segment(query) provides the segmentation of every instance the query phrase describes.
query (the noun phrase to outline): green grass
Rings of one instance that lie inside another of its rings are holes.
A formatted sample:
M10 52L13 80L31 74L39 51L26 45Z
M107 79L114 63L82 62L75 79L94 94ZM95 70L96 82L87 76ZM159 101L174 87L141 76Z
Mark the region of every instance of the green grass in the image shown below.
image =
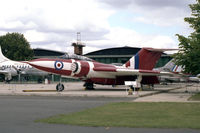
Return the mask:
M35 122L40 122L60 124L64 124L84 126L92 126L115 127L135 127L140 128L138 127L145 128L191 128L200 129L200 103L131 103L123 102L121 103L116 103L108 104L103 106L74 113L68 114L63 114L44 119L38 120Z
M188 100L193 101L200 101L200 93L198 93L194 95L189 98Z

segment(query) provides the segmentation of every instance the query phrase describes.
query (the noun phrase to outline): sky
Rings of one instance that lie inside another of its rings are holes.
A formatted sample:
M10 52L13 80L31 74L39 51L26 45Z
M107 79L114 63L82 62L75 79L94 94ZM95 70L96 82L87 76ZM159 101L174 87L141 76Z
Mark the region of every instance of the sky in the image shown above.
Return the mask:
M0 0L1 5L0 12L0 35L4 35L7 33L17 32L23 34L30 44L32 48L42 48L67 52L69 53L73 53L73 48L71 45L72 42L76 42L77 36L77 32L81 32L81 40L86 46L84 49L84 54L90 52L102 49L127 46L134 47L172 48L178 48L179 41L175 35L179 34L187 36L193 31L190 27L188 23L184 22L184 18L191 16L191 11L188 5L195 3L195 0Z

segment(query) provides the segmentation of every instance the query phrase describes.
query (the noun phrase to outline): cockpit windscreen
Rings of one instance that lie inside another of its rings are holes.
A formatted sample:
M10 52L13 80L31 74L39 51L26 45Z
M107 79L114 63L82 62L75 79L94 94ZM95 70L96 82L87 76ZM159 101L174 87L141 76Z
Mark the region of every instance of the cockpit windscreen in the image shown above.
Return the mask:
M69 54L67 53L59 57L61 59L69 59L82 60L89 61L93 61L93 60L87 57L79 55L73 54Z

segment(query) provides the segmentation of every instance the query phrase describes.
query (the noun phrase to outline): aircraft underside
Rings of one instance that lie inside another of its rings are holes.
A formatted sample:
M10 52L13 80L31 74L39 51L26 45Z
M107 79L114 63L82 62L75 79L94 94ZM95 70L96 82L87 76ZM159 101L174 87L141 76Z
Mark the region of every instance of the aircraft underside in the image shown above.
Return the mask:
M125 85L125 81L136 81L138 77L136 76L119 76L113 79L114 78L92 78L85 80L85 84L83 85L87 88L85 89L93 89L92 86L93 88L93 84L108 85ZM159 82L157 76L143 76L142 79L141 84L144 85L149 85L158 84Z
M127 81L135 81L137 78L137 76L120 76L118 77L114 78L116 79L108 78L92 78L85 80L85 82L98 84L107 85L124 85L124 82ZM142 79L141 83L144 84L158 84L159 82L157 77L155 76L143 76Z

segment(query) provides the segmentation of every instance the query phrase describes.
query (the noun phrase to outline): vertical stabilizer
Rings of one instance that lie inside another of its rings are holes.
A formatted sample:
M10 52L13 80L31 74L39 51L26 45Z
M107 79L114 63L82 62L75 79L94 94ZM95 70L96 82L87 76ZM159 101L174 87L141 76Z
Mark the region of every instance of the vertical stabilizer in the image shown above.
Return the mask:
M0 62L5 61L9 61L9 59L3 55L2 50L0 45Z
M157 70L171 72L182 72L183 70L183 68L182 67L177 65L174 63L174 59L171 59L168 63L164 64L166 65L160 68L157 68Z
M155 66L155 65L161 56L161 54L162 54L164 50L162 49L145 48L144 48L142 48L139 52L128 61L125 65L127 67L137 69L152 70Z

